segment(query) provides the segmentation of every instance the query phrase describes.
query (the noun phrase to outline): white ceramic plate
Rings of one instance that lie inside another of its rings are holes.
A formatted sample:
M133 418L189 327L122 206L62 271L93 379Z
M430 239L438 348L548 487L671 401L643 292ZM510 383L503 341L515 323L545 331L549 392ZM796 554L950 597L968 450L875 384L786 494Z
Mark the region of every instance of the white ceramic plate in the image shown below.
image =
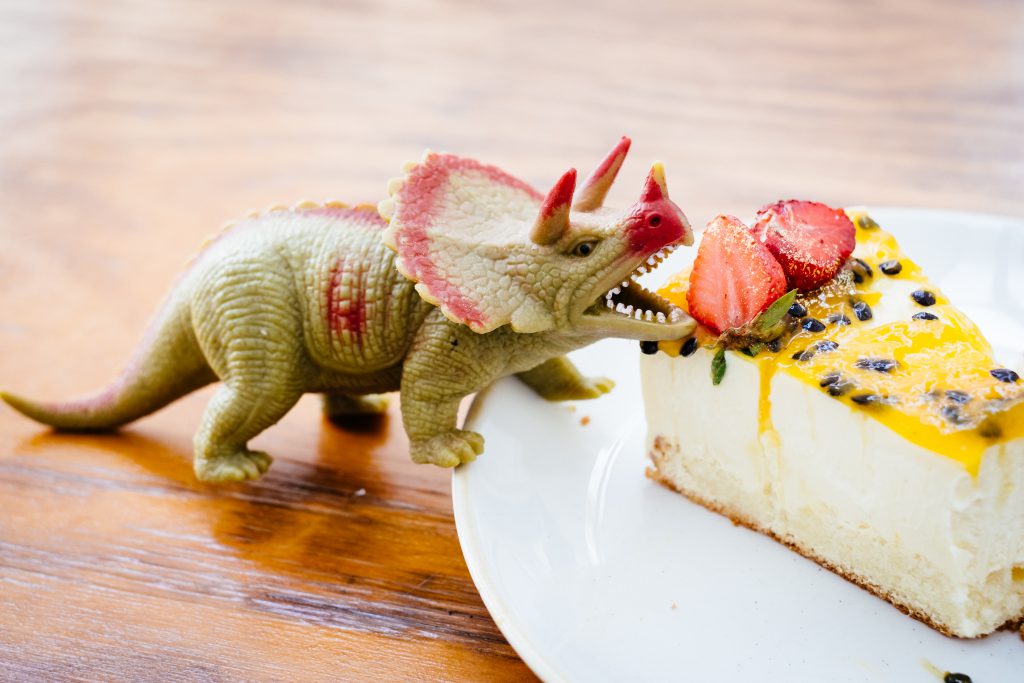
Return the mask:
M1024 644L1015 633L1001 632L980 641L952 640L905 616L890 605L762 535L743 529L645 478L644 420L637 373L638 344L616 340L599 343L572 356L584 372L614 377L617 389L600 400L569 405L545 403L515 379L502 380L475 401L468 423L488 437L485 455L453 473L453 500L458 533L472 577L498 627L533 671L547 681L889 681L935 683L935 669L968 673L976 683L1024 681ZM1024 222L984 215L903 209L874 209L871 213L931 275L936 284L981 325L1004 363L1020 368L1024 346ZM680 268L695 250L682 250L656 274L663 278Z

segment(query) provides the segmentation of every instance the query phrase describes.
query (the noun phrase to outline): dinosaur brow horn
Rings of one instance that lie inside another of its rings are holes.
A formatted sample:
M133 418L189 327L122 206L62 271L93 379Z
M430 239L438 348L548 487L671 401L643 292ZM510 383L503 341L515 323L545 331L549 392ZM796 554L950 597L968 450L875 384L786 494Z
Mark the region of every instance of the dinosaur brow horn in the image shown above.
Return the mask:
M572 208L578 211L593 211L601 206L628 152L631 142L630 138L623 136L616 145L583 184L578 197Z
M538 216L531 232L531 240L540 245L548 245L557 241L569 228L569 214L576 183L576 169L570 169L558 180L542 203Z

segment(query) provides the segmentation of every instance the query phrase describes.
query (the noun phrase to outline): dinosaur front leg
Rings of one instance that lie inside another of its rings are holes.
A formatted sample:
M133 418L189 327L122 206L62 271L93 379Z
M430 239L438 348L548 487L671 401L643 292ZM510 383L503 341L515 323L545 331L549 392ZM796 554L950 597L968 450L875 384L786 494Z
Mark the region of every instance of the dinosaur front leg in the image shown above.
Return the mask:
M453 467L473 460L483 452L484 438L478 433L457 428L457 419L460 399L438 399L411 388L407 388L403 382L401 401L403 423L410 442L410 454L413 461L419 463L429 463L443 467Z
M554 401L591 399L596 398L610 391L614 384L613 380L604 377L590 378L584 376L566 356L559 356L548 360L529 370L517 373L517 377L544 399Z

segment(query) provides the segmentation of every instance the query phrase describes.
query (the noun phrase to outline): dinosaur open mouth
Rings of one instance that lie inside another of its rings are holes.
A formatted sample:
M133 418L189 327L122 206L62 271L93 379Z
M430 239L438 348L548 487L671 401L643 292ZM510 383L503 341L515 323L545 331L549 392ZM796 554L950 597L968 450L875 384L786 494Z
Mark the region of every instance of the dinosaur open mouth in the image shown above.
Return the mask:
M637 279L654 270L678 245L672 244L664 247L639 264L621 283L608 290L591 308L589 312L606 315L611 314L640 321L665 324L673 324L689 319L685 312L660 296L642 286Z

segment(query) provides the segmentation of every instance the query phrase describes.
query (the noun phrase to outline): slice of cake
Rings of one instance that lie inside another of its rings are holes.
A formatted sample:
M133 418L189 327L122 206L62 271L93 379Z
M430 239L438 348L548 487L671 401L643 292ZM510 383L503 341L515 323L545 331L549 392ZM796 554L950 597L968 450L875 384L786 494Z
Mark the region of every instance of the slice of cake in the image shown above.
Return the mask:
M1015 371L1000 366L976 325L953 306L900 249L895 240L862 211L841 212L808 202L782 202L762 209L752 229L727 216L709 223L692 270L677 275L659 294L688 311L703 324L695 338L645 347L641 370L649 432L650 476L706 507L771 536L949 636L978 637L1024 619L1024 383Z

